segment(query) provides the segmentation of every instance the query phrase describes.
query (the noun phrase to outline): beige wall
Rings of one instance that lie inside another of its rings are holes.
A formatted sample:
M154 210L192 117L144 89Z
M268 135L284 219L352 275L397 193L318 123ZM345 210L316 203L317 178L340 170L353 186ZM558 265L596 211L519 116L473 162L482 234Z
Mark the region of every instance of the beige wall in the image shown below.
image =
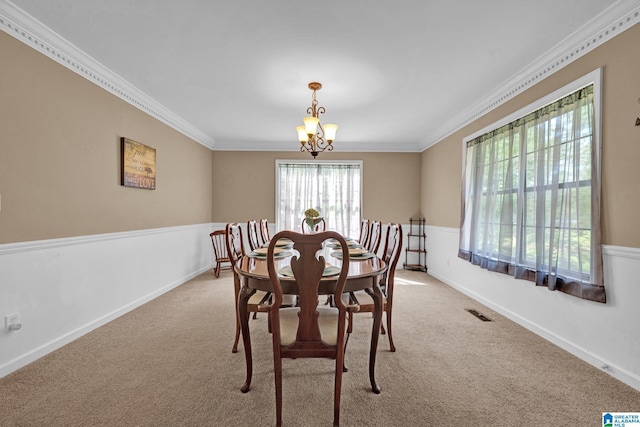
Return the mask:
M250 219L266 218L271 222L275 222L275 159L311 159L310 154L295 152L237 152L215 151L213 156L214 204L213 212L214 222L245 222ZM394 222L407 223L410 217L420 215L420 183L421 153L345 153L341 152L337 141L334 152L319 154L318 160L363 160L363 216L385 222Z
M0 56L4 59L0 71L0 196L0 243L6 243L209 222L246 221L249 217L274 219L275 159L309 158L309 154L293 152L239 152L211 151L108 93L0 31ZM603 128L603 243L640 248L640 228L635 224L640 208L640 192L637 187L640 153L640 127L634 127L635 118L640 116L640 56L633 54L640 36L640 25L637 25L422 153L341 153L338 141L334 153L322 153L320 159L361 159L364 163L364 216L385 221L405 222L411 217L423 214L432 226L459 227L462 138L524 106L600 66L604 67ZM158 189L153 191L126 188L119 185L119 139L122 135L157 148Z
M603 244L640 248L640 227L638 220L640 209L640 127L634 126L636 117L640 117L640 55L636 54L640 37L640 25L636 25L618 36L542 81L523 93L428 149L422 154L422 208L431 225L459 228L460 208L462 139L599 67L604 68L603 101L602 198Z
M212 192L211 151L112 95L3 32L0 32L0 55L2 62L0 69L0 183L1 206L0 215L0 243L8 243L211 222ZM157 190L128 189L120 185L120 137L127 137L157 149Z

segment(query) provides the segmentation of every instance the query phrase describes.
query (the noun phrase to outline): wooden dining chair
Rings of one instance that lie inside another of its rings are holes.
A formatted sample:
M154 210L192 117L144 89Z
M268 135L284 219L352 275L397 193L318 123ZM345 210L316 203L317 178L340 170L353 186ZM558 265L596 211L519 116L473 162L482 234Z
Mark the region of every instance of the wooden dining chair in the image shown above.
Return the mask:
M321 221L316 224L312 227L311 227L307 224L305 219L302 220L301 228L302 232L303 233L322 232L326 231L326 222L324 218L322 218Z
M382 276L379 284L383 295L383 310L386 314L386 333L388 337L391 351L396 351L392 335L392 316L394 285L395 271L400 256L402 244L402 228L400 224L390 223L387 228L387 233L382 258L388 267L386 271ZM358 313L367 312L373 313L375 308L371 289L349 293L349 298L343 299L359 307ZM349 313L349 325L348 334L352 333L353 317L353 311ZM381 334L385 333L384 328L381 328Z
M247 223L247 227L248 241L251 251L255 251L258 248L262 246L259 235L258 224L255 220L249 220Z
M370 224L370 230L365 247L368 252L372 253L377 254L381 242L382 224L380 221L373 220Z
M361 246L366 247L370 229L370 223L369 219L362 219L361 221L360 232L360 236L358 240L358 242Z
M217 230L209 234L212 242L216 264L214 270L215 277L219 277L221 269L231 269L232 267L231 262L228 255L226 243L226 230ZM223 263L228 264L230 265L223 265Z
M321 358L335 359L334 398L334 425L339 425L342 379L347 308L340 297L345 287L349 266L349 254L347 244L341 235L333 231L305 234L285 230L276 234L269 244L267 258L269 278L273 289L273 301L269 310L272 332L276 402L276 421L278 426L282 425L282 359ZM321 281L326 267L325 257L318 255L324 241L331 238L338 240L341 244L343 261L332 294L337 302L334 306L319 305L318 298L321 290L327 286L327 282ZM277 267L274 257L274 251L277 241L282 238L292 239L294 252L289 265L290 271L285 273ZM297 284L299 303L297 307L282 307L283 288L279 274L291 275Z
M262 218L260 221L259 225L260 233L263 244L264 245L266 245L270 240L270 236L268 222L267 218Z
M226 244L229 257L232 266L236 265L239 259L241 259L245 254L242 232L241 226L237 223L230 223L226 225ZM271 295L269 292L260 291L256 291L249 300L247 306L248 313L266 312L268 309L262 307L268 302ZM231 351L236 354L240 335L240 320L238 310L238 301L241 285L239 276L234 268L234 295L236 319L236 329L234 343Z

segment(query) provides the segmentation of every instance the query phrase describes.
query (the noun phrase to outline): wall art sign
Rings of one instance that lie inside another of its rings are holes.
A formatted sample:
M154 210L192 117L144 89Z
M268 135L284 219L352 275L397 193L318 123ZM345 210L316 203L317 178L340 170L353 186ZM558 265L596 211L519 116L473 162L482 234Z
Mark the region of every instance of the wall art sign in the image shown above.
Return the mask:
M156 189L156 149L147 146L127 138L121 137L121 185L131 187L154 190Z

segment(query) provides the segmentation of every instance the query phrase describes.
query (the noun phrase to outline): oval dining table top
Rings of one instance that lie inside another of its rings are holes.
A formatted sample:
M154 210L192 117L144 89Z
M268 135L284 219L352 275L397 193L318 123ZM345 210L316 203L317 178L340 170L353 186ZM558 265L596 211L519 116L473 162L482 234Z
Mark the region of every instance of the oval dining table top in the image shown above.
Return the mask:
M370 287L370 278L383 274L387 268L386 264L380 257L374 256L370 258L351 258L349 265L347 284L344 292L348 292ZM250 279L255 279L249 281L249 287L256 289L270 291L270 287L267 262L266 257L258 256L244 256L239 261L235 268L238 273L244 277ZM329 249L325 249L322 253L328 266L342 267L342 260L332 255L335 250ZM282 256L275 259L276 269L280 270L290 264L290 259L293 253L289 248ZM286 293L295 293L295 289L291 289L287 292L287 283L295 282L294 278L286 275L280 274L280 278L283 283L283 291ZM322 278L323 282L335 282L337 276L330 275ZM365 279L366 283L360 285L360 279ZM327 286L325 292L330 292L329 286ZM264 281L268 283L260 283Z

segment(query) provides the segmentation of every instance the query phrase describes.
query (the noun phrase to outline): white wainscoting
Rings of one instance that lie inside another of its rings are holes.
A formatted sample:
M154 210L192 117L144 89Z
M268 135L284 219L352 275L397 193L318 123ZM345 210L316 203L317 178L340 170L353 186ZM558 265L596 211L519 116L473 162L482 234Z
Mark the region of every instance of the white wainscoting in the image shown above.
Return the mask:
M185 226L7 244L0 244L0 378L30 363L93 330L155 298L213 267L215 263L209 232L226 227L225 222ZM8 332L4 326L4 315L19 313L22 326L21 330ZM246 221L242 225L247 250ZM275 234L275 224L269 224L271 235ZM383 226L383 240L379 254L383 249L386 230ZM399 264L404 261L404 251Z
M213 267L214 259L209 233L214 229L212 223L185 226L30 242L0 245L0 320L2 328L0 332L0 378L6 375L166 292ZM4 316L19 312L22 329L8 332L4 324Z
M640 249L611 246L603 246L605 281L607 304L587 301L558 292L553 292L527 281L516 280L506 275L487 271L458 258L459 229L428 226L427 231L427 262L430 274L481 303L636 389L640 390L640 290Z
M0 245L0 378L10 373L181 284L213 267L214 262L209 233L214 230L224 228L225 224L216 223L11 244ZM640 249L604 246L605 275L608 303L603 305L535 287L529 282L515 280L505 275L488 272L457 258L458 229L427 227L427 264L430 274L582 359L640 391L640 334L637 329L640 319L640 284ZM19 331L8 332L4 326L4 315L19 313L22 325ZM409 225L402 225L406 235ZM399 265L405 260L403 252Z

